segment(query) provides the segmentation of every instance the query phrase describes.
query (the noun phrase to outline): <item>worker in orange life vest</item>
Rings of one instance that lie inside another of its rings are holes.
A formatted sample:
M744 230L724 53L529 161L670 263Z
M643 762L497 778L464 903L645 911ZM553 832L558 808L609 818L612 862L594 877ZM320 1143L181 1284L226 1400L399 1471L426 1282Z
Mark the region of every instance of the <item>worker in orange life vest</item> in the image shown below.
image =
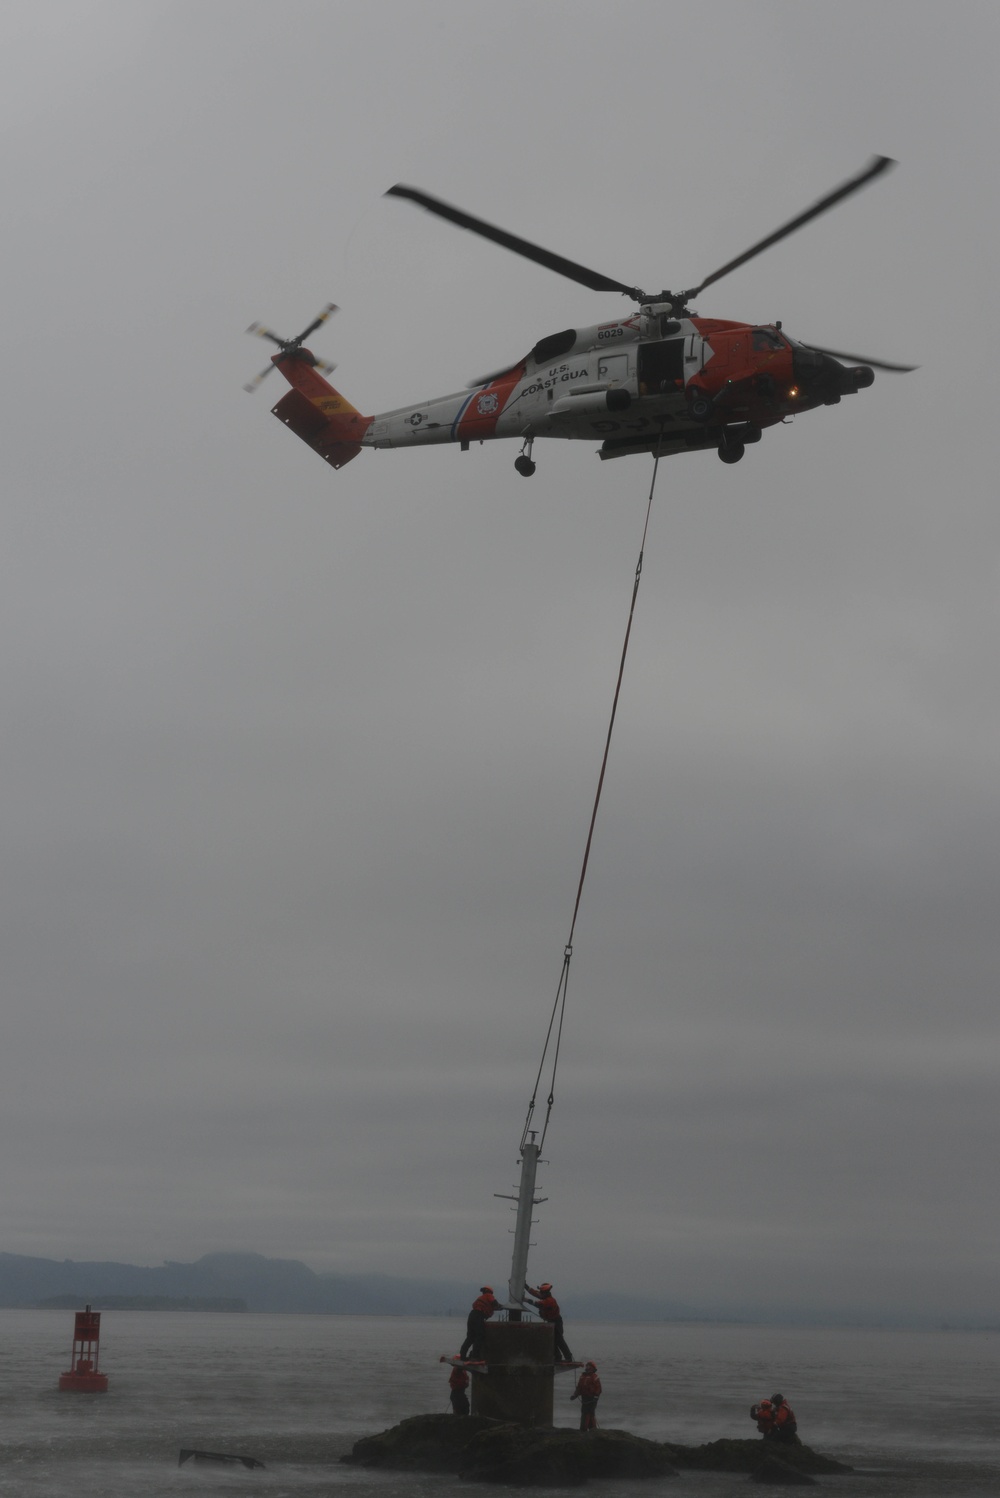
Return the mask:
M596 1412L597 1402L602 1392L602 1385L597 1373L596 1363L588 1361L583 1372L578 1380L574 1393L570 1396L572 1401L580 1397L581 1406L580 1431L597 1429Z
M756 1421L758 1431L766 1439L773 1437L775 1428L773 1406L770 1400L766 1399L752 1405L750 1409L750 1417Z
M771 1395L774 1427L773 1438L778 1441L788 1444L799 1444L797 1433L797 1422L793 1411L779 1392Z
M481 1292L474 1302L467 1318L467 1335L458 1355L463 1361L468 1358L478 1361L485 1357L485 1323L499 1308L499 1303L495 1298L492 1286L481 1286Z
M455 1415L466 1416L470 1415L470 1406L466 1391L470 1382L469 1374L462 1368L457 1366L452 1368L449 1380L450 1396L452 1411Z
M535 1306L542 1320L552 1325L554 1333L554 1344L557 1361L573 1362L573 1356L564 1339L563 1321L558 1303L552 1294L552 1286L550 1282L543 1282L537 1289L530 1286L525 1287L529 1293L529 1302ZM536 1297L533 1301L530 1297Z

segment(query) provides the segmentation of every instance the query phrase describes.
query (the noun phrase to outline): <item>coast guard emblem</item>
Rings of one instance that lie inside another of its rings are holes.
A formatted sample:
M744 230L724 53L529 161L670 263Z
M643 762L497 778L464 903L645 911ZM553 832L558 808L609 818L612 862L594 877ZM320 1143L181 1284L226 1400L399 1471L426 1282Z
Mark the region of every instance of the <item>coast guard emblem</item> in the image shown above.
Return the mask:
M488 393L480 396L477 403L477 410L480 415L485 416L492 415L497 411L499 404L498 394L494 393Z

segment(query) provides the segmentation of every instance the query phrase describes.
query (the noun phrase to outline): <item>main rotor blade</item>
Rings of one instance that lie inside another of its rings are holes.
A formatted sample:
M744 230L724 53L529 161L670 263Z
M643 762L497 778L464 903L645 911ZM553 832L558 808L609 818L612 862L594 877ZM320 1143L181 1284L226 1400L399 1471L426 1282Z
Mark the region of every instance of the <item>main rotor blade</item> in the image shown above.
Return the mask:
M515 361L501 369L496 370L485 376L466 382L465 389L475 390L491 384L502 376L510 372L521 361Z
M595 291L619 292L637 301L643 301L643 294L638 288L630 287L496 227L416 189L397 183L383 195L408 199L446 220L496 243L524 257Z
M685 294L689 297L696 296L707 287L794 232L838 203L896 164L892 158L875 156L864 170L818 201L809 208L709 276L690 292Z
M889 372L913 372L920 366L909 366L882 361L854 354L835 351L815 345L804 345L804 346L837 359L848 361L853 364L861 364Z

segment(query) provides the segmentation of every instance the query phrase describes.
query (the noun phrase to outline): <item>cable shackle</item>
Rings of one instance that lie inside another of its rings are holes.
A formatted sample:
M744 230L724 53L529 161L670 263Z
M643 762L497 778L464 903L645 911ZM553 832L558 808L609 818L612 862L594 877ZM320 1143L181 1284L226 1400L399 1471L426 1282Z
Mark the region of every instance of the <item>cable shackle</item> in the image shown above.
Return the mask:
M546 1033L532 1094L528 1106L520 1147L522 1152L527 1141L535 1107L538 1092L558 1013L557 1037L547 1101L547 1109L539 1147L543 1141L554 1099L555 1072L558 1060L559 1043L562 1027L562 1015L565 1005L569 968L572 956L572 946L568 943L565 949L562 970Z

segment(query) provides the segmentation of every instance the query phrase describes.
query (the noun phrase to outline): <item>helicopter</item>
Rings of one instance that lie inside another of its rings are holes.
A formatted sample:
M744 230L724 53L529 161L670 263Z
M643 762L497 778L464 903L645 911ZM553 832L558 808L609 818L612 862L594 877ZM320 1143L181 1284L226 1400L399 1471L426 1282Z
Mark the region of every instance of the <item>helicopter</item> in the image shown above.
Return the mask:
M271 411L336 470L353 460L363 448L419 447L453 442L466 452L473 442L512 438L522 441L514 467L525 478L534 474L533 443L542 438L598 441L602 461L640 453L664 454L711 449L727 464L737 463L767 428L871 386L875 369L903 373L916 368L829 350L793 339L780 324L758 325L700 316L688 305L707 288L876 179L896 164L891 158L876 155L863 170L685 292L644 292L540 247L412 187L397 183L384 194L411 201L430 212L594 291L620 294L638 305L628 315L542 337L523 358L457 392L371 416L363 415L323 378L336 367L319 359L303 345L337 308L329 303L299 336L287 341L257 322L246 331L278 345L269 365L244 388L252 392L273 367L279 369L292 388Z

